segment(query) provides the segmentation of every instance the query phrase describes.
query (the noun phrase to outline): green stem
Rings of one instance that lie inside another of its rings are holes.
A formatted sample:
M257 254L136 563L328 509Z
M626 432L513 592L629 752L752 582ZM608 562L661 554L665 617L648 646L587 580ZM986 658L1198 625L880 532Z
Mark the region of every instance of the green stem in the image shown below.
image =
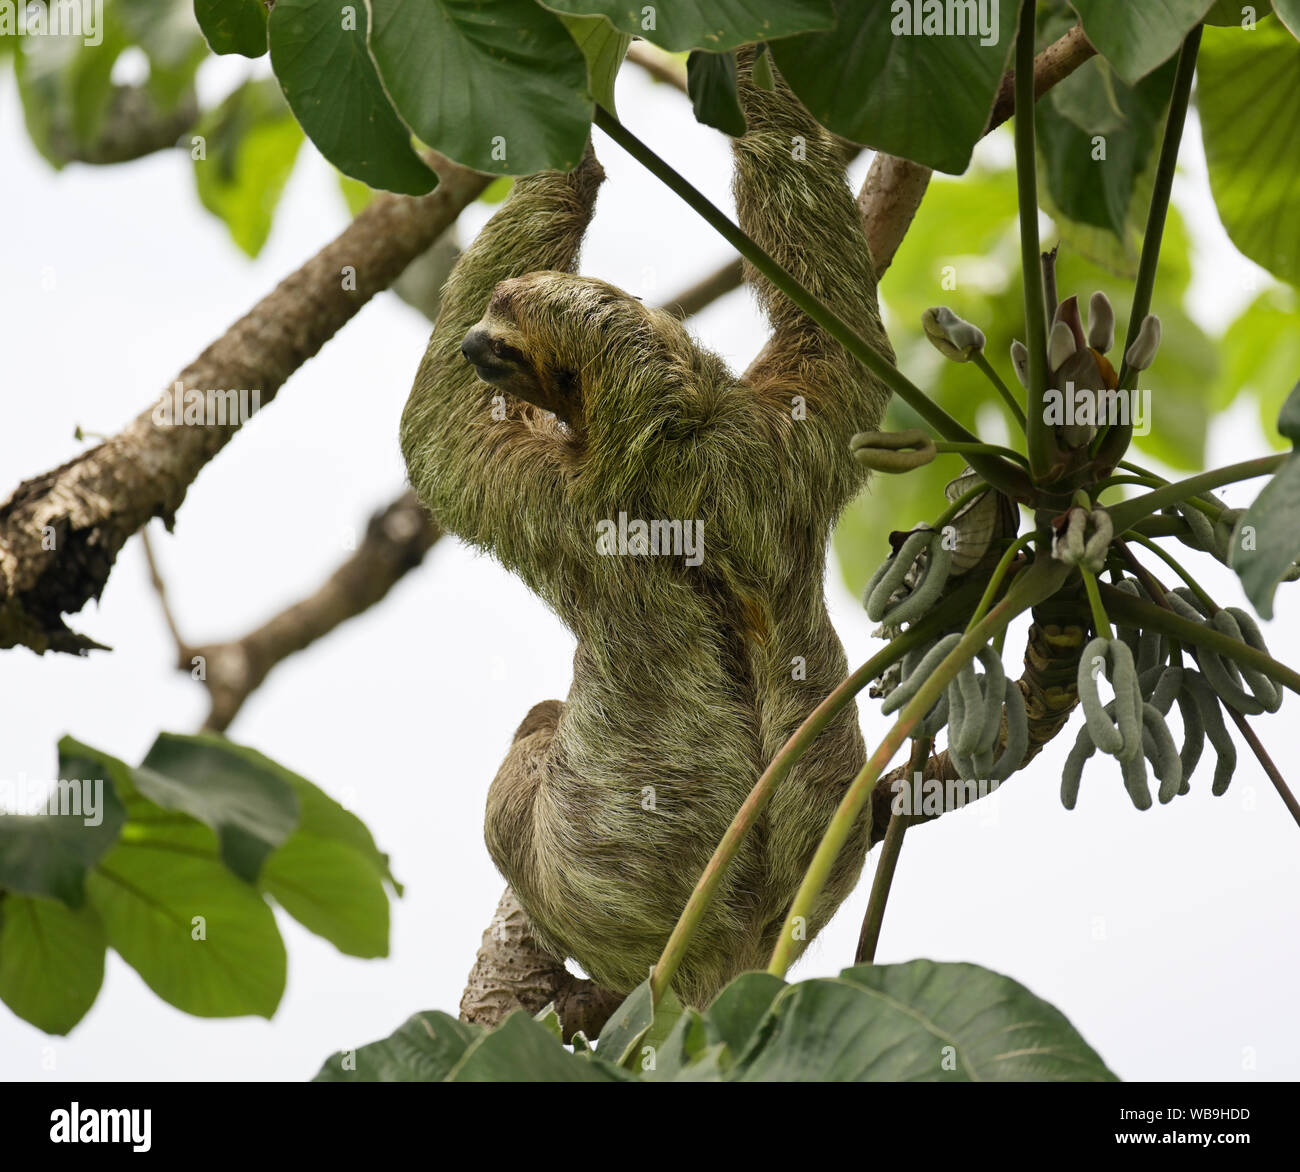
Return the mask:
M1036 6L1034 0L1021 0L1015 55L1014 88L1015 110L1014 127L1022 267L1029 365L1026 407L1026 438L1031 471L1036 480L1044 479L1056 460L1056 441L1045 420L1044 401L1047 379L1047 340L1043 278L1038 222L1036 171L1033 68Z
M895 810L892 815L883 841L873 880L869 899L855 955L855 964L873 964L883 921L883 916L895 873L904 835L909 823L909 817ZM931 749L932 739L923 737L914 740L908 771L908 782L922 771Z
M665 946L651 978L651 995L656 1005L668 989L693 936L726 871L751 828L762 813L776 789L826 726L851 703L859 692L912 649L923 645L942 629L952 624L952 612L962 613L974 595L974 583L951 594L942 606L909 628L863 664L818 705L772 759L742 804L702 873Z
M1111 641L1114 636L1107 613L1099 595L1097 579L1093 573L1081 565L1080 571L1089 603L1095 630L1097 635Z
M992 575L968 624L967 631L973 629L981 620L991 605L1012 562L1019 551L1035 538L1036 530L1030 530L1016 538L1008 547L997 564Z
M1148 213L1118 383L1120 388L1129 388L1133 374L1126 357L1150 309L1158 262L1201 37L1201 25L1197 24L1185 38L1180 53ZM1125 426L1117 425L1098 433L1092 448L1093 453L1103 453L1105 463L1110 464L1124 454L1131 440L1132 424Z
M973 356L973 361L985 374L996 388L1017 421L1022 431L1026 431L1026 418L1024 410L1017 398L982 352L976 352Z
M1004 629L1016 616L1054 594L1068 573L1067 567L1050 559L1041 559L1017 576L1005 597L978 626L966 632L952 652L946 656L903 709L893 727L851 783L815 853L791 907L769 963L768 972L782 978L800 950L802 931L810 921L812 911L842 850L851 835L864 806L871 800L873 789L885 767L956 674L995 635Z
M1005 446L980 443L968 443L939 440L934 442L936 451L942 454L946 453L966 455L975 454L985 454L1005 457L1018 463L1023 466L1027 466L1027 459L1023 454Z
M1127 531L1122 535L1124 540L1133 540L1155 553L1175 572L1213 614L1220 609L1207 592L1176 558L1149 538L1136 531Z
M1115 531L1120 532L1168 505L1175 504L1205 491L1238 481L1271 474L1288 458L1288 452L1241 462L1210 470L1185 479L1167 484L1149 493L1120 502L1109 508Z
M942 435L952 440L978 444L978 438L911 382L900 370L862 338L842 319L809 292L692 185L618 121L615 116L597 104L594 123L683 200L733 246L759 272ZM995 457L973 454L970 463L986 481L1020 501L1032 498L1032 486L1022 470Z

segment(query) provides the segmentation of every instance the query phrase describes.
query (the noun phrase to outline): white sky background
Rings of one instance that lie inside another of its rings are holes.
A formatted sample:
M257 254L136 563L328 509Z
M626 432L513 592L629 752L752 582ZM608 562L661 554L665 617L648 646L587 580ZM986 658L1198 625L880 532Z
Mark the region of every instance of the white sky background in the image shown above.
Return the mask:
M351 960L279 913L290 957L288 989L275 1019L198 1020L167 1006L112 952L97 1004L67 1039L49 1038L0 1007L0 1079L309 1079L330 1052L385 1036L417 1009L456 1011L465 976L503 885L481 843L484 796L519 720L535 701L567 694L573 639L544 607L496 564L446 539L384 604L275 670L230 733L314 781L365 819L408 892L394 903L390 959ZM1300 1078L1300 1011L1293 996L1300 959L1300 834L1247 749L1227 797L1211 798L1209 745L1188 796L1140 815L1130 805L1117 773L1093 759L1075 813L1059 805L1059 770L1079 721L998 796L907 835L877 957L882 964L921 957L976 962L1012 976L1061 1009L1124 1079ZM75 455L74 427L112 433L142 409L195 354L346 224L331 172L306 145L261 258L249 263L196 201L189 157L178 152L119 167L52 171L28 145L12 78L0 78L0 190L14 215L0 281L0 492ZM170 538L155 526L156 545L182 629L193 643L238 636L314 588L344 556L369 514L403 485L397 423L430 329L420 316L386 294L357 317L196 480ZM80 659L13 651L0 659L0 777L52 778L63 732L136 762L160 730L194 731L206 708L201 687L170 670L174 655L135 540L122 552L103 598L70 622L115 651ZM727 258L726 244L607 140L597 142L608 175L583 268L651 301L670 294ZM1199 244L1192 311L1213 330L1252 296L1253 269L1229 244L1210 203L1197 131L1189 126L1177 195ZM634 129L728 210L729 156L721 135L693 124L679 95L625 69L619 94ZM701 338L740 369L763 342L763 327L746 293L722 300L692 323ZM830 976L851 962L876 852L861 885L793 974ZM1208 457L1217 464L1266 450L1251 402L1215 423ZM833 614L853 664L873 653L869 620L830 569ZM1276 656L1300 660L1300 599L1287 591L1267 635ZM1291 771L1295 696L1258 728L1285 772ZM204 67L204 98L218 96L252 67L227 59ZM1221 599L1240 599L1233 574L1216 565L1202 579ZM870 743L888 727L873 707L862 718ZM462 217L462 239L488 214L478 206ZM1226 492L1233 505L1253 499L1253 486ZM1007 663L1015 666L1024 639L1010 638Z

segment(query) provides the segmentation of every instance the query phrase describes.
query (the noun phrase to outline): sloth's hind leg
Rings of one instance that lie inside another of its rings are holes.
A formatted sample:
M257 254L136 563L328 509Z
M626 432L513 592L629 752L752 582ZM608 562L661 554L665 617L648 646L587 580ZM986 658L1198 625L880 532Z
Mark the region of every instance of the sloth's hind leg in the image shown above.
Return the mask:
M493 860L526 906L540 886L539 863L535 846L534 805L540 785L549 766L553 738L565 705L559 700L546 700L534 706L516 730L511 747L489 788L485 824L486 845Z

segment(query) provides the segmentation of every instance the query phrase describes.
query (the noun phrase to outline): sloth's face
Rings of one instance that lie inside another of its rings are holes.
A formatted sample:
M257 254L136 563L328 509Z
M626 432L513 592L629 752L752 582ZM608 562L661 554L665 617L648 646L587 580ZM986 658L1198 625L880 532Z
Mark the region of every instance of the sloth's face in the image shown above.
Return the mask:
M460 349L480 378L503 391L549 411L571 426L582 423L585 382L594 376L609 338L628 334L626 327L646 317L647 312L638 300L601 281L558 272L534 272L498 283L483 317L465 336Z

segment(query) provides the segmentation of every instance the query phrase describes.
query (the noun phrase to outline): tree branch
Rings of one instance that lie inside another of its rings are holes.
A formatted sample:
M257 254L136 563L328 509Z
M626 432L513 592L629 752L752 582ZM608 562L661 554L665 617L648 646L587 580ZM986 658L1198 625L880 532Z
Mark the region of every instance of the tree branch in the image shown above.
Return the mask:
M170 390L119 433L54 470L22 483L0 508L0 649L23 644L42 654L46 650L84 652L92 643L67 628L62 617L100 595L121 545L149 519L159 515L169 528L188 488L204 465L231 439L243 421L172 426L154 421L155 409L172 399ZM262 406L274 398L282 384L380 291L389 286L414 259L424 252L491 180L449 163L440 163L441 183L431 194L418 198L380 194L335 240L284 281L183 370L175 381L187 390L257 389Z
M580 1029L588 1038L594 1038L623 998L567 971L563 962L544 952L535 940L531 923L511 888L507 886L485 933L461 1001L460 1017L492 1029L518 1008L533 1015L553 1001L561 1021L566 1042Z
M194 646L183 638L167 604L164 586L157 571L146 533L142 532L152 580L177 647L179 670L196 673L210 695L210 710L202 729L224 733L249 697L264 681L272 669L288 657L303 650L350 619L380 602L403 576L420 564L443 532L409 490L372 516L362 543L317 590L237 640Z

